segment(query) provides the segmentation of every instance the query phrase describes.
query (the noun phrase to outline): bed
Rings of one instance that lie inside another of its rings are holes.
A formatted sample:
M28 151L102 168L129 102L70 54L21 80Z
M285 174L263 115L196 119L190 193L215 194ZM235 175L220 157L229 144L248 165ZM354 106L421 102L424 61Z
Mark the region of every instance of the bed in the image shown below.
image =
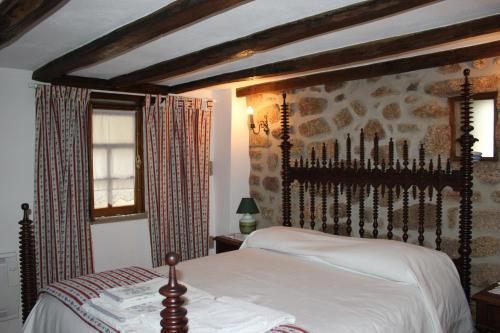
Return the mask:
M452 170L450 161L426 162L422 146L416 159L410 160L406 144L402 160L395 160L393 142L389 142L389 161L380 161L378 157L378 138L373 142L374 160L365 160L364 134L360 132L360 160L351 159L351 138L346 139L346 159L340 159L337 141L332 159L327 158L325 145L318 155L313 150L309 159L291 162L290 158L289 111L284 94L281 114L282 134L282 198L283 226L252 234L240 250L179 263L177 268L180 280L217 296L231 296L294 314L299 326L310 332L399 332L473 332L468 303L470 296L470 257L472 198L472 146L475 140L471 134L472 111L470 107L471 87L466 69L462 97L462 128L460 169ZM65 308L63 304L43 293L32 311L36 297L34 292L33 257L29 220L25 214L21 237L21 255L23 315L32 312L25 326L25 332L88 332L93 330L73 312ZM460 193L459 222L460 258L453 263L440 249L441 240L442 192L446 186ZM163 332L185 332L187 320L181 297L186 290L176 280L176 260L172 254L169 264L170 281L163 289L165 311L161 312ZM425 239L424 220L425 200L434 196L437 204L436 216L435 251L422 247ZM415 245L409 244L409 202L412 198L418 201L418 227ZM392 201L401 195L403 199L401 242L396 242ZM382 212L378 201L387 197L385 240L375 239L381 237L377 219ZM365 230L364 203L369 195L372 199L374 212L369 231ZM343 194L347 209L347 220L341 223L338 212L340 198ZM352 236L352 224L357 223L360 238L336 236L344 226L346 236ZM327 225L328 199L333 201L333 225ZM357 197L359 212L353 215L353 196ZM307 225L314 230L318 223L322 232L300 230ZM292 186L298 186L298 198L292 197ZM169 267L158 267L157 272L165 274ZM294 208L299 217L291 219ZM325 234L329 229L334 235Z

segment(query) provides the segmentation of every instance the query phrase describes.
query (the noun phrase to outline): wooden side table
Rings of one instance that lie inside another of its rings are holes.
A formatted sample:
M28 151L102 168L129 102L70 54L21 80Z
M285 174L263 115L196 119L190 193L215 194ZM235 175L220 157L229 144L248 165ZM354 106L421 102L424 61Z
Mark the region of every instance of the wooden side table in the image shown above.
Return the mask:
M500 295L491 293L488 291L498 286L496 282L495 284L479 292L472 296L472 298L476 303L476 327L480 333L485 333L489 332L492 333L500 333Z
M224 235L214 237L216 244L216 252L217 254L230 251L238 250L243 242L247 235L239 234L232 234L228 235Z

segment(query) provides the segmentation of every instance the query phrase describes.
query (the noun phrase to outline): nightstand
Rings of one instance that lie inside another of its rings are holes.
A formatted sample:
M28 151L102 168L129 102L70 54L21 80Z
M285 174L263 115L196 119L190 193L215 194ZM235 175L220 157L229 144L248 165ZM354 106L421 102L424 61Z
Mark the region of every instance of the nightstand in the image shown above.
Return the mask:
M216 244L216 254L231 251L238 250L245 239L247 235L241 234L232 234L228 235L224 235L214 237Z
M498 286L497 282L495 284L472 296L472 298L476 303L476 327L479 332L484 333L488 332L495 333L500 333L500 295L488 292L488 291Z

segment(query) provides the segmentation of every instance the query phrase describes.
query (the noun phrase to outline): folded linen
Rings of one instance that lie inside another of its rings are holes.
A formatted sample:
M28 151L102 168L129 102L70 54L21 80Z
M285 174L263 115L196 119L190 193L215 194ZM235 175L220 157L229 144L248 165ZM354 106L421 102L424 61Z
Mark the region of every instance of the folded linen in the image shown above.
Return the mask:
M252 303L246 300L227 297L214 298L211 294L188 285L187 289L185 306L189 314L189 331L195 333L232 333L236 332L243 333L264 333L279 325L295 323L295 317L289 314ZM152 283L142 283L132 286L134 291L143 290L149 297L142 297L140 293L133 293L135 297L122 298L123 303L135 298L140 299L144 302L127 307L123 307L121 303L110 297L100 297L91 299L83 304L82 309L88 313L123 333L133 333L137 332L150 333L156 333L160 331L160 313L163 308L161 302L163 297L149 292L150 286L160 282L156 281ZM113 295L127 296L128 292L122 290Z
M159 277L148 281L131 285L113 288L104 290L98 296L108 303L121 308L125 308L162 299L162 297L158 292L160 288L168 283L167 278Z
M158 323L160 317L159 313L163 308L162 301L164 298L158 291L160 287L166 284L167 280L163 278L159 278L131 286L135 291L142 290L146 293L142 295L136 292L134 297L118 302L113 298L107 296L108 294L103 292L100 297L90 299L82 305L82 309L97 318L114 328L123 331L125 327L130 326L135 322L140 324L140 318L153 313L158 319ZM185 305L203 299L212 299L215 297L206 292L191 286L187 286L188 290L185 296ZM155 293L151 293L151 288L158 285ZM128 287L119 287L123 289Z
M230 297L220 297L215 300L204 300L194 303L188 307L190 332L199 333L232 333L236 332L243 333L264 333L279 325L295 323L295 317L286 313L242 300Z
M264 333L278 326L288 324L294 324L296 319L293 315L249 302L241 299L223 296L215 299L201 299L186 306L188 312L189 324L189 332L196 333ZM147 325L146 333L152 333L160 331L161 327L156 315L151 313L145 317L143 322Z

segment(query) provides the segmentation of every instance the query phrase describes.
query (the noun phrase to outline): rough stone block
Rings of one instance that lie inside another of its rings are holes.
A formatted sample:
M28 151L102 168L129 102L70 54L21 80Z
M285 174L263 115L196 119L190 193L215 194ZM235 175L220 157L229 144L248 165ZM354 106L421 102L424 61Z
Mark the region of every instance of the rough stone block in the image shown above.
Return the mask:
M265 189L272 192L279 192L280 188L280 184L281 182L280 178L276 177L273 177L267 176L262 180L262 184Z
M473 239L471 246L472 252L472 257L485 257L500 254L500 239L494 237L488 236L484 236Z
M448 65L441 66L438 68L438 72L442 74L447 74L459 72L463 69L462 68L460 65L461 64L450 64Z
M489 63L490 61L487 59L479 59L472 62L472 66L477 69L482 69L486 67Z
M409 91L416 91L418 89L420 82L413 82L408 85L406 90Z
M289 142L293 145L292 146L290 150L291 158L294 159L299 159L301 156L305 158L306 157L305 154L304 150L305 146L304 141L296 138L292 138Z
M409 104L413 104L417 102L417 101L421 99L417 96L413 95L410 95L406 96L404 100L405 102L405 103Z
M498 281L500 277L500 264L485 263L472 264L471 275L471 284L475 286L480 288L484 288Z
M367 111L366 107L362 102L358 100L355 100L350 103L350 105L351 109L360 117L362 117L366 115Z
M353 118L348 108L343 108L343 109L339 111L335 116L334 114L333 120L338 130L345 127L352 123L353 119Z
M397 90L386 86L383 86L378 88L374 91L371 94L372 97L384 97L394 95L398 95L401 93Z
M441 250L446 253L449 257L455 259L459 257L460 256L458 252L459 246L459 244L458 239L447 237L442 237ZM435 249L435 246L431 247Z
M261 133L262 134L257 135L251 132L250 131L249 142L249 148L266 148L271 146L271 143L269 139L266 135Z
M500 231L500 224L498 218L500 215L500 209L483 209L475 208L473 210L473 214L472 218L474 230L483 231ZM459 211L459 207L453 207L448 210L448 225L450 229L458 227Z
M381 123L376 119L371 119L365 124L364 128L364 132L365 140L373 140L373 137L374 139L376 133L378 134L378 138L381 140L385 138L386 134L384 129Z
M434 231L435 227L436 205L428 203L425 203L424 210L424 228L427 230L432 229ZM409 207L409 215L408 228L411 230L418 230L419 204L414 204ZM394 211L393 220L393 224L395 228L402 228L403 224L403 209L401 208Z
M324 118L317 118L312 120L311 120L301 124L299 127L299 132L302 136L309 137L332 132L331 131L330 127L327 122Z
M335 95L334 101L336 102L340 102L344 100L345 98L345 94L340 94L336 96Z
M249 183L250 185L254 185L259 186L260 184L260 178L259 176L254 174L250 174L249 179Z
M447 116L449 115L449 110L447 106L444 106L439 103L435 101L433 101L425 104L413 109L411 111L414 116L421 118L437 118Z
M254 171L262 171L263 169L261 164L259 163L251 163L251 170Z
M500 203L500 191L493 191L491 194L491 200L495 202L496 203Z
M259 150L249 150L250 159L253 161L257 161L261 159L262 157L262 152Z
M273 218L274 210L273 208L266 207L262 207L261 210L261 216L265 219L269 220Z
M383 108L382 114L385 119L390 120L399 119L401 115L401 109L398 103L390 103Z
M311 97L304 97L299 100L298 105L299 110L301 116L306 116L318 114L322 113L326 108L328 104L327 100L323 98Z
M269 171L275 171L277 168L279 160L279 158L278 154L274 153L270 153L267 158L267 166Z
M445 156L449 155L451 147L451 138L450 127L447 125L433 125L428 128L423 141L424 148L427 155L439 155Z
M328 83L324 85L325 89L326 92L330 92L343 88L346 84L346 82L331 82L333 83Z
M397 126L399 132L404 133L412 133L417 132L419 131L419 127L415 124L399 124L398 127Z
M493 185L500 183L500 167L498 163L484 162L474 163L474 173L473 171L474 180L478 180L483 183Z
M250 192L250 197L254 198L255 200L259 202L263 202L264 201L264 197L261 192L256 189L251 189Z
M426 93L432 95L440 97L451 97L460 95L461 90L461 86L463 83L463 79L462 78L458 79L453 79L431 83L427 84L424 89ZM494 74L489 76L474 77L469 80L472 84L472 89L473 93L488 91L492 91L497 90L497 78Z

